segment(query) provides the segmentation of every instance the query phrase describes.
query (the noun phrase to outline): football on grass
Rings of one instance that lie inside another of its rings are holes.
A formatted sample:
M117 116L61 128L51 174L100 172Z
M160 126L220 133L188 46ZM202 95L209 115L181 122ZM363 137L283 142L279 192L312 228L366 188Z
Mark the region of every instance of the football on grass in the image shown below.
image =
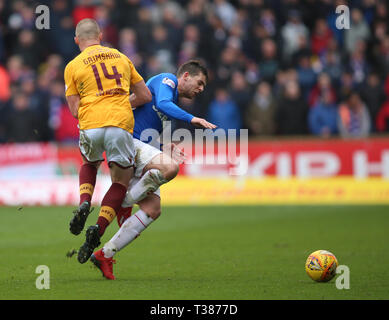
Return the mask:
M324 250L317 250L309 255L306 261L305 269L309 277L313 280L319 282L327 282L331 280L336 274L336 269L338 265L338 261L334 254L328 251Z

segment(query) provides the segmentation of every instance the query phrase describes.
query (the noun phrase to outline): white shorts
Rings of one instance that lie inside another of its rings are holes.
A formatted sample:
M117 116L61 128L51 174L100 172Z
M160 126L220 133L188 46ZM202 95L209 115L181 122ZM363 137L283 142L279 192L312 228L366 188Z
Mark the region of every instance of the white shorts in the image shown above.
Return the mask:
M83 156L90 162L104 161L103 154L105 150L108 164L114 163L123 168L126 168L134 166L135 151L133 137L129 132L118 127L104 127L94 129L80 130L79 147Z
M157 155L162 153L162 151L154 147L135 138L134 137L135 157L135 172L134 176L131 180L129 185L128 190L139 181L143 174L143 170L146 165ZM153 193L160 196L160 190L159 188Z
M143 170L146 165L157 155L162 153L162 151L154 147L135 138L132 140L134 141L135 157L135 175L133 175L137 178L140 178L143 174Z

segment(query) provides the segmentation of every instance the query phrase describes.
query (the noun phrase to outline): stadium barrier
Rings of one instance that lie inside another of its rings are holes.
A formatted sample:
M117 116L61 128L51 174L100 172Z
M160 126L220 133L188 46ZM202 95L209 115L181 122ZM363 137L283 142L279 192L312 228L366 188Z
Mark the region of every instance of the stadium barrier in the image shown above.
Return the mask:
M161 188L163 204L170 205L201 205L224 204L244 205L275 204L389 204L389 137L376 137L362 140L327 140L305 139L250 141L247 148L244 152L237 147L234 159L222 155L227 151L205 149L201 146L184 146L185 152L190 151L190 159L181 165L179 176ZM50 143L31 143L27 144L10 144L0 145L0 205L24 206L29 205L76 205L78 201L78 170L81 164L81 157L77 146L61 146ZM94 195L95 204L99 203L110 184L106 162L99 172Z

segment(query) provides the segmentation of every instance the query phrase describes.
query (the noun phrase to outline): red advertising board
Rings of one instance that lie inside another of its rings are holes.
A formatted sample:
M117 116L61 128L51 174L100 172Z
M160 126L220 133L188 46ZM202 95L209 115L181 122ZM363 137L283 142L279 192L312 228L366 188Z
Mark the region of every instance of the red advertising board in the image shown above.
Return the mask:
M182 147L188 156L186 161L181 166L179 175L198 177L227 176L242 175L255 178L270 176L281 178L295 177L300 178L332 177L337 176L351 176L357 178L378 177L389 178L389 137L358 140L320 140L320 139L249 141L246 146L234 145L231 153L230 147L222 152L217 148L207 148L203 146L192 146ZM28 178L34 178L66 176L76 175L82 162L78 146L59 146L47 143L34 143L32 144L18 144L0 145L0 179L10 179L19 177ZM105 162L99 171L103 174L110 174Z
M198 145L186 147L184 151L189 155L187 161L181 165L179 177L161 187L161 193L165 204L173 205L196 204L204 205L217 204L238 204L242 205L255 204L341 204L389 204L389 138L372 138L363 140L291 140L251 141L244 145L232 146L226 151L222 149ZM19 144L0 145L0 205L76 205L79 199L78 188L78 172L82 161L78 146L59 146L55 144ZM94 194L94 204L99 204L111 182L107 165L105 162L101 167Z
M191 156L191 160L181 166L181 174L192 176L227 175L239 167L242 169L234 171L253 177L275 176L280 178L299 177L303 178L316 177L351 176L358 178L364 178L374 176L389 178L389 138L373 138L360 140L299 140L263 141L249 142L246 150L240 150L239 146L235 149L239 159L238 163L233 163L235 159L217 162L218 152L214 152L214 160L207 163L207 158L204 157L196 163L196 154ZM207 152L208 157L213 152Z

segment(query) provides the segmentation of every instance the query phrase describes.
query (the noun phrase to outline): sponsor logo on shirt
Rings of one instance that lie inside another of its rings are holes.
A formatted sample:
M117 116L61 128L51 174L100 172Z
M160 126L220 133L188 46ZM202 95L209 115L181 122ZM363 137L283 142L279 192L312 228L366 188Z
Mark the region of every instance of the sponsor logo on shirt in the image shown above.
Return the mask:
M165 77L164 79L163 77L162 83L163 83L169 86L174 89L175 89L175 82L167 77Z
M159 111L158 110L155 106L154 104L152 107L152 108L157 114L162 122L166 121L167 119L168 121L168 116Z

